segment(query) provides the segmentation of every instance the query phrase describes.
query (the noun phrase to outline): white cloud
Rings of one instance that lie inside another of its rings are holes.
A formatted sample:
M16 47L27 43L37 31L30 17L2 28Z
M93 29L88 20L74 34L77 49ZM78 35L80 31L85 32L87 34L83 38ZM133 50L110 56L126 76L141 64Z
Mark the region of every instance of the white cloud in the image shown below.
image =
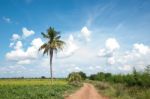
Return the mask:
M118 69L122 71L127 72L132 71L133 67L129 65L122 65L124 66L119 66Z
M107 48L103 48L99 50L98 55L98 56L103 57L112 57L114 53L114 52L111 51L106 49Z
M13 33L12 38L11 40L15 41L20 39L20 36L18 34L14 34Z
M146 45L142 44L135 43L137 44L133 44L133 47L131 51L127 51L121 56L123 57L121 57L117 60L121 63L125 63L133 61L139 63L141 61L146 61L147 59L150 55L150 47Z
M21 41L17 41L16 46L15 44L14 49L19 50L17 49L22 49L23 46Z
M146 45L137 43L136 43L132 45L134 46L133 47L132 49L125 52L119 53L121 54L117 56L115 62L116 60L116 64L119 64L118 69L124 72L126 72L124 71L128 72L132 71L133 67L134 67L139 70L143 70L145 67L146 66L150 64L149 60L150 54L150 47Z
M65 46L64 50L59 53L58 52L58 57L67 57L73 55L78 48L79 48L74 39L74 36L71 34L66 42L66 46Z
M108 64L112 65L116 63L114 62L116 62L114 57L110 57L109 59L108 57Z
M32 62L29 60L21 60L16 63L22 65L26 64L30 64Z
M91 39L90 40L91 32L92 31L88 30L88 29L85 25L81 30L81 33L82 35L86 40L88 43Z
M43 44L43 40L42 42L41 38L35 38L33 41L32 39L31 46L30 48L29 46L26 52L28 57L35 58L39 57L38 56L38 51L39 47Z
M9 74L9 76L12 76L10 74L16 74L16 72L23 72L27 69L23 66L17 65L13 66L5 66L1 67L0 71L1 73L0 76L3 76L1 74ZM6 75L4 75L4 76L5 76Z
M9 47L13 47L14 45L13 41L12 43L10 43Z
M36 38L32 40L31 45L35 47L35 48L39 48L43 43L44 42L40 39L42 38Z
M108 38L106 41L105 45L108 50L112 51L120 48L120 46L118 42L115 38Z
M30 61L23 61L26 60L34 59L38 58L38 51L39 47L43 44L42 40L39 38L35 38L33 41L32 39L31 46L28 47L26 51L23 50L23 46L21 41L18 41L14 47L15 48L11 51L7 53L6 54L6 58L9 60L13 60L18 61L19 65L21 63L27 63Z
M100 49L98 53L98 56L102 57L107 58L107 62L108 64L112 65L116 63L115 58L116 51L120 48L120 46L118 42L115 38L108 38L105 42L105 48Z
M21 49L16 49L18 50L13 50L7 53L6 54L6 58L9 60L22 60L26 58L27 56L27 54Z
M131 69L135 66L136 69L141 69L142 71L146 65L150 64L150 61L149 63L148 59L150 56L150 47L146 45L137 43L135 44L133 44L133 48L132 49L125 52L121 52L121 53L117 50L121 47L120 46L117 40L113 38L114 39L110 38L106 40L105 44L105 48L101 48L98 53L98 57L99 56L107 60L103 60L105 61L109 64L115 66L119 66L115 68L118 68L118 71L124 71L129 72L133 70ZM129 65L126 65L127 64Z
M66 70L68 73L73 72L81 71L82 70L81 67L76 65L77 64L68 64L63 68L66 68Z
M137 43L133 45L134 49L135 50L141 54L145 54L144 55L150 52L150 48L147 46L143 44L139 44Z
M25 28L22 28L23 35L24 37L28 37L36 33L32 30L28 30L28 29L24 27Z
M105 42L105 48L100 49L98 53L98 56L103 57L112 57L115 51L120 48L120 46L118 42L115 38L108 38Z

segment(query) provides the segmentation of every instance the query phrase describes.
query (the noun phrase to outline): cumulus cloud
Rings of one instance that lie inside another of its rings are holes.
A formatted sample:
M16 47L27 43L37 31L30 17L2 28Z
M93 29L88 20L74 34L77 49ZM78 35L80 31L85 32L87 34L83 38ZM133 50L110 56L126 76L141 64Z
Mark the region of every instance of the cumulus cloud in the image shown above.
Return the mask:
M26 57L26 53L21 49L17 49L19 50L13 50L7 53L6 54L6 58L9 60L20 60L21 59L22 60Z
M22 49L23 46L21 41L17 41L16 46L15 44L14 49L19 50L17 49Z
M90 40L91 32L85 25L81 30L81 33L83 37L84 37L87 42L89 42L91 39Z
M42 38L36 38L32 40L31 45L36 48L38 49L43 43L44 42L40 39Z
M14 41L21 39L19 38L21 37L17 34L13 34L11 40Z
M146 66L150 64L149 60L150 54L150 47L141 43L137 43L133 44L133 45L132 49L121 53L117 56L115 56L115 65L117 65L116 69L117 67L119 71L125 72L127 73L132 71L133 67L134 67L138 70L143 70L145 67Z
M13 47L14 45L14 43L12 41L9 45L9 47Z
M14 47L15 48L11 51L7 53L6 52L6 57L8 60L12 60L13 62L13 60L17 61L18 64L24 64L22 63L26 64L31 62L28 61L31 59L36 59L38 56L38 49L43 43L41 39L40 38L36 38L32 40L31 44L32 45L28 47L26 51L23 49L23 45L21 41L18 41Z
M116 60L115 62L115 55L116 51L120 48L120 46L118 42L115 38L108 38L105 42L105 48L100 49L98 53L98 56L101 57L107 58L107 63L111 65L115 64Z
M115 38L108 38L105 42L105 48L103 48L99 50L98 56L105 57L109 57L113 56L114 52L120 48L120 46L118 42Z
M11 40L12 41L9 46L9 47L13 47L15 44L16 41L18 44L20 44L20 40L18 43L17 41L22 39L23 38L25 38L29 36L34 34L35 32L32 30L28 30L28 29L24 27L23 29L22 27L22 37L20 35L16 34L16 33L12 35Z
M120 48L120 46L118 42L115 38L108 38L106 41L105 45L108 50L113 51Z
M114 65L118 66L116 67L119 71L126 72L124 71L128 72L133 70L132 69L134 66L135 68L140 70L144 69L145 66L149 64L150 64L150 62L148 60L150 56L150 47L141 43L137 43L133 44L133 46L131 50L128 50L124 52L118 52L118 50L120 47L120 46L117 40L115 39L107 39L105 44L105 48L100 49L98 55L99 56L105 58L107 63L114 66Z
M28 30L25 26L24 28L22 28L23 35L24 37L28 37L36 33L32 30Z
M63 51L59 53L58 52L58 57L67 57L73 55L78 48L79 48L74 39L74 36L71 34L66 42L66 45Z
M122 56L118 61L122 63L125 63L133 61L139 63L141 61L146 61L150 55L150 47L146 45L142 44L141 44L135 43L137 44L133 44L133 47L131 51L128 51L123 54L123 58Z
M13 34L11 38L11 42L12 41L9 45L10 48L12 48L15 44L16 41L17 43L18 45L20 43L20 46L22 42L21 41L17 42L19 40L22 38L17 34Z
M137 43L133 45L135 51L139 52L140 54L144 54L144 55L150 52L150 48L147 46L143 44L139 44Z

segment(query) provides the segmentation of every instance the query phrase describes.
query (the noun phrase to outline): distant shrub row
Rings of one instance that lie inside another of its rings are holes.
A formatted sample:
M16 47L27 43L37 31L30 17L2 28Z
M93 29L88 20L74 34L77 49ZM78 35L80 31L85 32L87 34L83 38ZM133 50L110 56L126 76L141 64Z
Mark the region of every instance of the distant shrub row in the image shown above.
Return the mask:
M148 66L147 66L145 70L142 72L137 72L135 68L134 68L132 73L130 74L125 74L127 75L120 74L112 75L111 73L107 73L99 72L100 73L90 75L89 79L91 80L104 81L110 82L113 83L123 83L128 85L129 86L136 86L134 85L145 87L150 87L150 65Z

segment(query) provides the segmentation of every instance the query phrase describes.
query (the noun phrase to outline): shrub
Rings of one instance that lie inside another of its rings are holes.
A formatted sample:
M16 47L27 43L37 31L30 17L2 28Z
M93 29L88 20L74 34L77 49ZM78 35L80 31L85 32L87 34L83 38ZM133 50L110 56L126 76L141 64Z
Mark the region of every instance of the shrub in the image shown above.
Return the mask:
M78 72L82 79L83 80L85 80L87 77L85 73L81 71L79 72Z
M41 76L42 80L43 79L47 78L45 76Z
M80 73L74 72L73 72L69 74L68 77L68 82L71 84L75 84L76 85L80 83L82 79L80 75L78 74Z

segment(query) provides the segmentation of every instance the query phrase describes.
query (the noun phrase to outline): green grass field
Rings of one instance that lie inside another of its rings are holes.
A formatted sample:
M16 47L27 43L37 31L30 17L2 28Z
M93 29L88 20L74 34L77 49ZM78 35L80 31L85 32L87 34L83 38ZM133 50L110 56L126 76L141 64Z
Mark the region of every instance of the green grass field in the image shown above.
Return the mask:
M67 84L67 81L63 80L54 80L53 84L52 86L49 79L0 79L0 99L63 99L63 98L67 91L68 92L76 88L74 87L76 86L74 86Z

